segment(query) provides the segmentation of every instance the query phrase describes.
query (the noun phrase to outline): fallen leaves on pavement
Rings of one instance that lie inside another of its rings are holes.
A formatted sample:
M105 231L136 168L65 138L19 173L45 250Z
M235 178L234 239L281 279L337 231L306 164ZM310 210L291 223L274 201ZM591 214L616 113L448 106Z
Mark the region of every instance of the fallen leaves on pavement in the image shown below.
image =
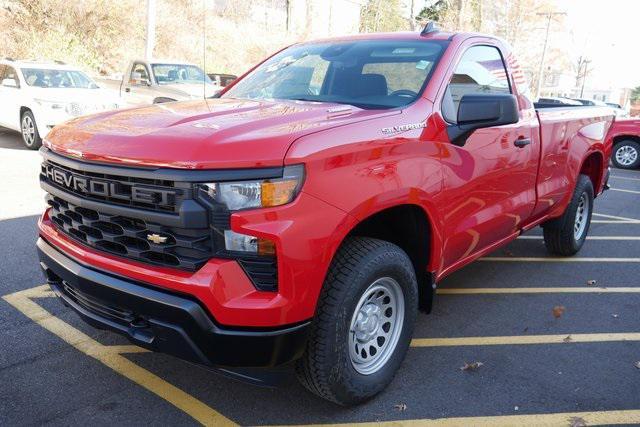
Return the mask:
M560 318L563 314L565 310L565 307L563 306L555 306L552 311L554 317L556 318Z
M583 418L577 417L572 417L569 419L570 427L583 427L587 426L586 422Z
M459 368L463 371L474 371L483 366L483 363L478 361L470 363L465 362L463 367Z

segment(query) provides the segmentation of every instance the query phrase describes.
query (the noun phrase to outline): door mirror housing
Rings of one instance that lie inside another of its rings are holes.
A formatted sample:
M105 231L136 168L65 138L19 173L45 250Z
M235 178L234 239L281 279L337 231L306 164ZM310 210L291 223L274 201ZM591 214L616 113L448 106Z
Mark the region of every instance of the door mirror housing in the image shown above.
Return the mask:
M14 80L16 79L6 78L2 80L2 86L6 87L19 88L19 86L16 80Z
M463 146L466 142L467 138L477 129L499 126L517 123L519 119L519 111L516 97L511 94L467 94L462 97L459 104L457 118L457 123L451 125L446 129L450 140L454 145Z
M131 75L131 84L136 85L143 85L150 86L151 84L150 80L147 78L143 78L141 73L139 72L133 72Z

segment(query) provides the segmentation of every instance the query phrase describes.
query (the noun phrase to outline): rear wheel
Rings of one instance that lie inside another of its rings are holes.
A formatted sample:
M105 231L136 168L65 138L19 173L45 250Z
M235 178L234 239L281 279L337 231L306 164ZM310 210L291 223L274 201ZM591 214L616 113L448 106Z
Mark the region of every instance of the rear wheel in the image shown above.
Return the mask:
M21 121L21 130L23 142L27 148L34 150L41 148L42 142L37 127L35 119L31 111L27 110L22 114Z
M594 193L593 187L590 179L585 175L580 175L570 203L561 217L547 222L543 224L544 237L544 241L548 251L557 255L568 256L576 254L580 249L586 239L590 225L593 207Z
M624 140L615 144L612 157L612 162L617 168L626 169L634 169L640 167L640 145L638 142L631 140Z
M404 251L395 245L381 240L366 238L351 238L344 243L333 262L326 279L304 357L297 363L296 370L300 382L308 389L322 398L344 405L351 405L360 403L374 396L385 388L393 378L405 355L410 343L418 307L418 294L417 283L412 263Z

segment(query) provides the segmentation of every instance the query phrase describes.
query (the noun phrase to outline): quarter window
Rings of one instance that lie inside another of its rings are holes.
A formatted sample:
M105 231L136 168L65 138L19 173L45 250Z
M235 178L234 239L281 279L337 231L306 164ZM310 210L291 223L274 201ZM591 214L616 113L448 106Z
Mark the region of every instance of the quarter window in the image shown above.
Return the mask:
M464 53L451 78L443 98L442 107L442 112L445 119L450 122L455 123L457 118L458 107L461 99L464 95L481 93L494 94L500 94L511 93L507 72L501 54L495 46L472 46Z

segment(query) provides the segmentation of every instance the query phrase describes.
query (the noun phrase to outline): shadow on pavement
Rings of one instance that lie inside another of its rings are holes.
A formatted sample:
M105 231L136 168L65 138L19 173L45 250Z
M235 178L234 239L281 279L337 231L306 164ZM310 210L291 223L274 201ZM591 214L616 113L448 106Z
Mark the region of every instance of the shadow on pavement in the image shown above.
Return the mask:
M0 127L0 149L8 149L23 150L27 151L29 149L23 144L20 133L12 130Z

